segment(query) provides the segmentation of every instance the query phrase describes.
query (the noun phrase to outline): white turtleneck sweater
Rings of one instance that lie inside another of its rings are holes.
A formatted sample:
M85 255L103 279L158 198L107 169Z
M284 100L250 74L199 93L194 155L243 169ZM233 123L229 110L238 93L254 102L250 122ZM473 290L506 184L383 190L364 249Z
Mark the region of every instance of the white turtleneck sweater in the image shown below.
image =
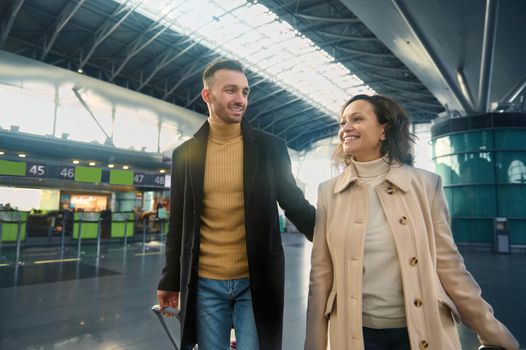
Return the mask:
M357 171L359 181L367 186L368 192L368 225L365 239L364 252L363 299L363 311L362 318L364 327L379 329L386 328L397 328L406 327L403 291L400 268L395 243L377 194L375 189L384 181L389 169L389 164L381 158L370 162L359 162L353 159L353 163Z

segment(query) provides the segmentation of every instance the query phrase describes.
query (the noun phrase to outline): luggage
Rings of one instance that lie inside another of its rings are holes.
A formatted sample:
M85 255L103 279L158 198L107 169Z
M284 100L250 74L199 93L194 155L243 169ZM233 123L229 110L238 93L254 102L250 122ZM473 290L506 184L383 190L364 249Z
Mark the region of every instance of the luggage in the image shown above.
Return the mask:
M161 313L159 305L154 305L152 308L153 313L158 317L162 326L169 338L175 349L176 350L180 350L180 340L178 341L175 339L180 337L175 337L167 323L165 318L174 318L180 323L181 321L179 313L179 310L171 308L165 308ZM230 346L231 350L236 350L236 341L232 339ZM193 350L198 350L198 346L196 345ZM175 328L180 329L180 326Z
M180 311L175 309L169 308L165 308L161 313L159 305L154 305L152 308L153 313L158 317L162 326L169 338L175 349L176 350L180 350L180 338L178 342L174 336L167 323L164 317L175 318L179 322L181 322L179 312ZM197 350L197 346L193 349Z

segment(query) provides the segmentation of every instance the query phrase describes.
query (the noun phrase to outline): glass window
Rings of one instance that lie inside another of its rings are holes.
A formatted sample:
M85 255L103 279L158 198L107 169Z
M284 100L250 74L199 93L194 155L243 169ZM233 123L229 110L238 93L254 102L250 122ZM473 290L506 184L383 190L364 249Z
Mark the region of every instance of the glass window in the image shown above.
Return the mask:
M158 133L157 118L152 112L146 109L140 109L125 107L119 107L116 113L114 136L114 143L117 147L148 151L149 152L157 152L157 147Z
M508 217L521 217L526 218L526 185L504 185L499 187L498 192L498 196L499 216Z
M495 145L496 149L521 149L526 150L526 144L525 140L526 135L526 131L522 130L495 130Z
M443 156L436 159L435 160L436 166L435 164L436 173L442 177L443 184L448 185L448 184L452 184L452 181L451 156Z
M492 160L492 156L491 152L478 152L474 153L462 153L451 157L456 158L459 166L458 179L451 179L456 183L464 184L481 183L492 183L495 181L494 168L495 163Z
M496 169L498 182L503 183L517 183L526 184L526 152L503 151L497 153L497 164Z
M492 135L491 131L483 131L481 132L470 132L459 134L451 135L451 145L454 152L477 151L485 150L489 150L493 149L493 142Z
M453 219L452 224L453 237L456 242L469 243L487 243L492 244L494 243L493 230L493 223L491 219Z
M492 217L496 216L496 195L494 186L460 186L452 188L452 192L453 206L450 208L452 216Z
M6 85L0 85L0 104L2 107L2 113L0 113L0 127L10 130L12 126L25 133L31 133L39 135L48 135L52 134L53 126L54 104L53 98L54 94L52 86L28 82L24 87L18 87Z
M451 142L449 135L435 139L433 142L433 157L441 157L439 156L447 155L452 153Z
M513 244L526 244L526 220L515 220L511 219L513 220L509 220L510 238L510 243Z

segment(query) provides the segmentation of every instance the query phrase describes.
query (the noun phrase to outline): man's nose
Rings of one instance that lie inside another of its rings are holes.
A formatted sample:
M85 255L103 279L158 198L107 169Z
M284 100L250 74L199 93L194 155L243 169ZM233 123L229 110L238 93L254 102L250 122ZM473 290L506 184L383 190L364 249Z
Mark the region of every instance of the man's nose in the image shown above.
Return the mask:
M240 93L235 94L235 99L234 99L236 103L241 104L245 104L247 100L247 98L242 92Z

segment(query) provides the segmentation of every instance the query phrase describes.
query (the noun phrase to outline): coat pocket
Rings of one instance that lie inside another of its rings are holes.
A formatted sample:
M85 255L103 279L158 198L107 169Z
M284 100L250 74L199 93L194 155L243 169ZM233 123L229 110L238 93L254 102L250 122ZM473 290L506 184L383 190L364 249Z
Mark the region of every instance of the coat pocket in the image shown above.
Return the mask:
M336 290L333 290L329 295L326 306L325 313L326 314L324 314L326 318L330 318L330 315L335 307L336 307Z
M439 308L444 307L448 309L448 310L452 315L454 320L458 323L461 321L461 318L458 310L456 306L452 301L451 299L438 297L437 300L439 304Z

